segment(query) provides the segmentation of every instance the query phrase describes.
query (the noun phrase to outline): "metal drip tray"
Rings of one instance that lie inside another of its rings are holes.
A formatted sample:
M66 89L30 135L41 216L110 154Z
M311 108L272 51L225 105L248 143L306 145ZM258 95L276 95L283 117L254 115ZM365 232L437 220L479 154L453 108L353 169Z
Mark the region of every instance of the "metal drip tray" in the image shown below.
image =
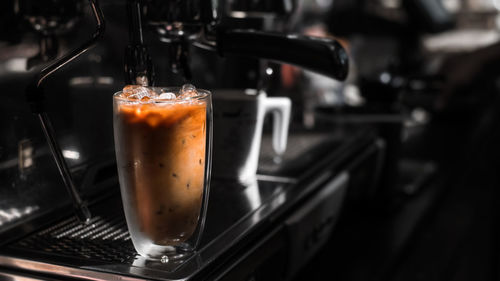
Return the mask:
M0 265L9 268L13 268L46 274L68 276L90 280L110 279L131 280L146 279L169 280L190 280L205 279L207 273L225 263L228 256L233 255L276 226L278 218L289 211L308 195L319 188L335 174L332 170L334 165L339 165L347 156L363 147L365 142L361 139L359 143L352 141L337 142L328 134L290 136L288 153L281 163L274 162L270 156L262 155L262 164L259 172L269 176L260 179L253 185L247 186L228 181L212 180L206 225L198 251L178 264L163 264L158 261L145 260L137 254L130 239L119 194L107 198L91 206L93 217L89 224L83 225L68 213L67 217L50 226L38 227L28 234L0 249ZM263 152L271 150L269 142L265 138L263 145Z
M89 259L104 262L132 262L137 254L136 253L131 242L124 217L119 214L112 216L106 216L98 215L92 218L89 224L83 225L73 217L65 220L53 226L32 235L12 245L11 248L36 251L75 258Z
M93 211L94 215L89 224L85 225L81 224L75 217L71 217L56 224L33 234L13 244L9 248L26 251L33 251L62 256L109 263L127 263L131 264L138 255L133 247L119 200L111 200L115 203L108 202L95 206ZM329 139L326 135L312 135L307 138L290 138L286 163L305 154L306 150L312 146L317 147L320 143L324 143ZM273 174L283 166L272 161L272 152L270 136L265 136L263 142L260 167L260 172L266 174ZM237 187L242 191L245 187Z

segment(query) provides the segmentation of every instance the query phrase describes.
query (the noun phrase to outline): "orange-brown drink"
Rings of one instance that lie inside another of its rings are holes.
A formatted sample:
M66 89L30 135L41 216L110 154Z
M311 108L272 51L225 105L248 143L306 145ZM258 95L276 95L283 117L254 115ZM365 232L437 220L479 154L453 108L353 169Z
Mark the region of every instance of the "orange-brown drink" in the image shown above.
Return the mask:
M210 93L185 85L182 89L166 88L149 88L138 86L128 86L114 96L114 119L115 147L123 204L129 230L134 245L139 254L152 258L182 256L182 252L191 251L195 248L202 230L208 195L208 185L210 149L209 145L211 114Z

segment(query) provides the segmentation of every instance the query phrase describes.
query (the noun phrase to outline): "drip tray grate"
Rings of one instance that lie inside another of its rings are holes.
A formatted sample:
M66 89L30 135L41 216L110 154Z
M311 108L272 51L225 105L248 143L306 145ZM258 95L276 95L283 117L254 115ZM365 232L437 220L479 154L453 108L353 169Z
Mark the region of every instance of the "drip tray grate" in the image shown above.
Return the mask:
M80 223L76 218L72 217L29 236L19 241L12 245L13 248L78 258L90 259L105 262L130 262L134 260L137 254L132 244L127 228L125 219L123 215L118 215L109 217L97 215L86 225Z

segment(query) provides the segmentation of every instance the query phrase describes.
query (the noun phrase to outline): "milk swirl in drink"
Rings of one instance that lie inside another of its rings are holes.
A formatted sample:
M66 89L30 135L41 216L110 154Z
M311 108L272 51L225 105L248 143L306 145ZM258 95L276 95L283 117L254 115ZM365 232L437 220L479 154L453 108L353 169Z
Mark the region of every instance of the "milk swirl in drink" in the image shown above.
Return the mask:
M114 122L115 146L123 204L131 237L136 249L141 255L154 257L167 247L177 246L190 239L198 226L201 214L205 180L205 162L207 135L207 93L197 91L193 86L185 86L177 93L170 90L137 86L128 86L120 93L115 94L114 103Z

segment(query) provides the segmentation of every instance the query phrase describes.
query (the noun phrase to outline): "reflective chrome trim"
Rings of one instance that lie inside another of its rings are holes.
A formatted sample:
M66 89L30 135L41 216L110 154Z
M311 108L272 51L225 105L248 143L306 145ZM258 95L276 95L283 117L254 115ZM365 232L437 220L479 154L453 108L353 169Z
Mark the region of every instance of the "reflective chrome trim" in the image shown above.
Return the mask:
M91 270L84 269L52 264L36 261L19 258L3 256L0 256L0 264L7 267L26 270L34 272L65 276L67 277L78 278L84 280L114 280L135 281L144 280L126 276L120 275L107 273Z

